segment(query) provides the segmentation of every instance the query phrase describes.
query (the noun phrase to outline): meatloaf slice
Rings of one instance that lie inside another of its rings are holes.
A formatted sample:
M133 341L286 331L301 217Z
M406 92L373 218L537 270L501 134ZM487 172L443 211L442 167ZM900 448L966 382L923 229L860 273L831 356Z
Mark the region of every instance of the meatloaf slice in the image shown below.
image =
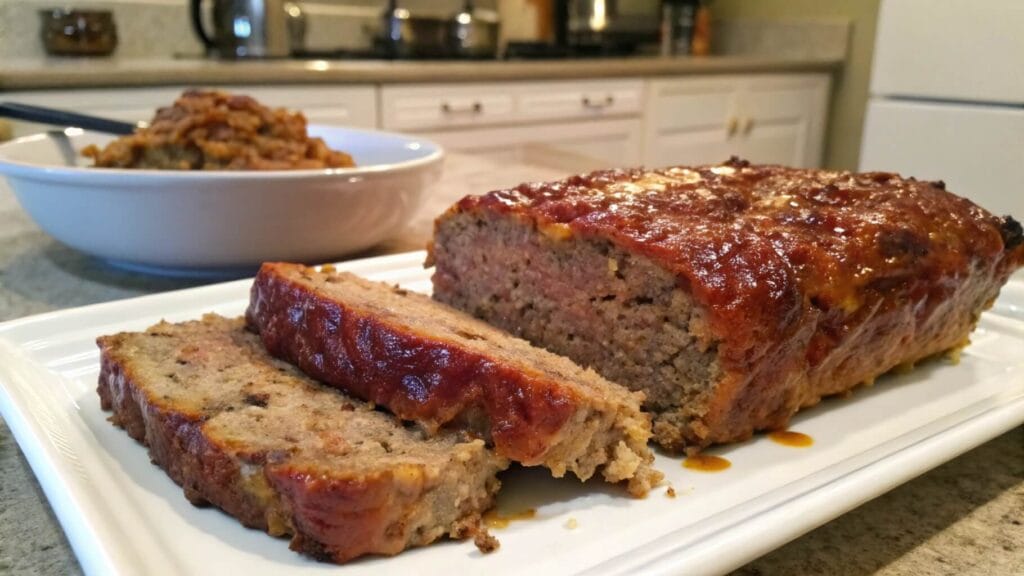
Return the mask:
M297 264L269 263L262 266L254 282L247 318L271 353L294 363L310 376L386 407L403 419L416 421L433 430L449 425L464 427L492 442L497 454L526 465L544 465L560 478L568 470L584 481L599 470L609 482L628 481L631 494L645 494L662 476L650 467L654 458L647 445L651 432L650 417L641 411L642 394L632 392L572 363L422 295L346 273L323 272Z
M404 427L393 417L306 378L293 367L266 354L257 336L244 329L244 321L209 315L200 321L172 324L162 322L141 333L124 333L98 338L102 362L98 390L103 409L113 411L112 422L126 430L131 437L148 446L152 461L164 469L195 505L212 504L239 519L245 526L262 529L275 536L292 535L291 548L323 560L343 562L365 554L395 554L408 547L424 545L446 535L462 538L475 534L481 513L489 507L499 486L496 475L508 462L485 447L483 441L455 431L429 436L420 430Z
M434 263L433 297L602 373L608 379L646 393L646 408L655 413L655 439L667 448L692 451L714 443L744 440L756 430L784 427L796 409L814 404L823 396L842 393L897 366L964 345L981 312L990 305L1009 276L1024 260L1019 223L998 217L947 191L942 183L921 182L887 173L861 174L752 165L734 159L721 165L599 172L550 183L527 184L461 200L437 220L428 264Z

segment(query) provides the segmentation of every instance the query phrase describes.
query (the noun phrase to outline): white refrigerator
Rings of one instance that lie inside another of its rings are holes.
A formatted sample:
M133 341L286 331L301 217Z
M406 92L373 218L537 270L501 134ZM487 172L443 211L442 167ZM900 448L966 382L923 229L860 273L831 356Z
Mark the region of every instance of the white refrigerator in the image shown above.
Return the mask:
M920 179L945 180L950 191L967 197L998 215L1010 214L1024 221L1024 0L883 0L880 9L871 82L859 169L893 171Z

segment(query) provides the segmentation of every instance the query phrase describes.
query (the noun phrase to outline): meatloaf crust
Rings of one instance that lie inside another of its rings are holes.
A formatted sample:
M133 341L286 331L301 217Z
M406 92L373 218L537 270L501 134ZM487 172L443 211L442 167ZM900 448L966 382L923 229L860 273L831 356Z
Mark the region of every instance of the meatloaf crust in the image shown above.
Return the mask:
M103 409L113 411L111 421L148 448L152 460L183 488L187 498L196 505L213 504L247 525L277 536L292 535L291 548L321 559L340 563L365 554L395 554L408 547L424 545L445 535L463 539L476 533L481 513L491 505L499 484L495 474L508 464L485 447L483 442L455 432L430 437L416 429L404 427L392 417L309 379L289 365L268 356L256 335L245 330L243 321L208 315L203 320L178 324L159 323L143 333L124 333L98 338L102 359L98 390Z
M782 428L798 409L871 380L894 367L964 345L979 316L995 299L1001 286L1024 259L1020 225L1011 218L998 218L967 200L947 192L942 182L925 182L888 173L853 173L751 165L735 158L721 165L605 171L463 198L438 219L427 265L434 264L434 297L597 370L609 379L647 393L647 407L655 412L655 437L663 446L680 450L745 439L756 430Z
M247 317L251 327L259 332L270 353L294 363L308 375L383 406L399 416L435 430L447 425L467 428L492 443L497 454L526 465L544 465L560 478L568 470L584 481L599 470L609 482L627 481L631 494L642 495L660 480L661 474L652 469L653 455L647 445L652 433L650 417L641 411L642 397L562 358L501 332L465 314L418 294L346 273L325 272L295 264L269 263L262 265L253 285Z

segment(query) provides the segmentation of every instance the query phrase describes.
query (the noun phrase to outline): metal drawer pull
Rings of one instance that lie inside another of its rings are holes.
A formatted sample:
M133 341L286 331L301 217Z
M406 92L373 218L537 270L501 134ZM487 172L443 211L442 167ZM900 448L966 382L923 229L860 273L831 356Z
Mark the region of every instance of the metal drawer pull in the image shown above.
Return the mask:
M585 95L582 99L582 105L586 108L600 110L612 106L614 103L614 98L612 95L608 95L601 101L595 102Z
M473 102L471 106L456 108L447 102L441 103L441 109L444 114L480 114L483 110L483 106L481 102L477 101L478 102Z

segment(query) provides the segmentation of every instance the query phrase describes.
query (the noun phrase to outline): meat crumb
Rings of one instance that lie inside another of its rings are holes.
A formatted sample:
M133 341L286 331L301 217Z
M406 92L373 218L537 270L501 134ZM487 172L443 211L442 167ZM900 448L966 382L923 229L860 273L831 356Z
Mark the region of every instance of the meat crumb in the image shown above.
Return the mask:
M478 550L483 553L486 554L496 551L500 546L500 542L485 529L481 529L475 534L474 543Z
M677 495L675 490L673 487L669 486L666 491L666 496L669 498L676 498Z

